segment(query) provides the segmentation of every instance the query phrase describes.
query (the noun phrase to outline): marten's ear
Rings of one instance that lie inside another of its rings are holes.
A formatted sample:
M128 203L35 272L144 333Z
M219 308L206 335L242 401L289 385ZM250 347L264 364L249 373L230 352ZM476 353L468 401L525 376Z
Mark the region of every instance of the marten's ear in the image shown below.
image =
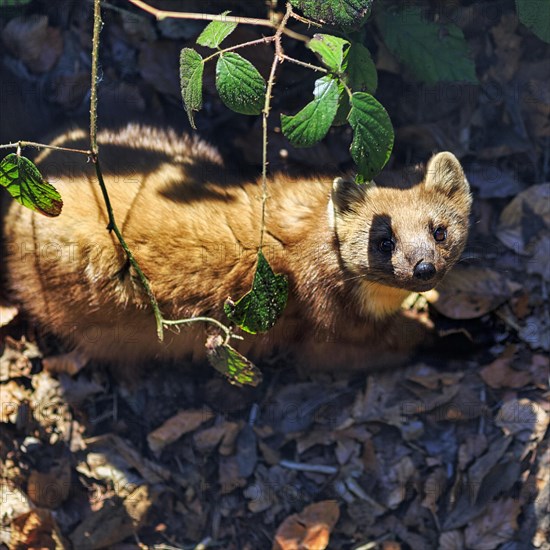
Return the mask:
M357 184L353 179L338 177L333 181L332 200L335 208L337 212L343 212L351 210L354 204L361 202L369 189L375 187L375 183L371 182L367 184Z
M469 194L470 189L461 165L457 158L451 152L442 152L433 156L429 161L426 170L424 184L426 188L440 191L450 197L458 193Z

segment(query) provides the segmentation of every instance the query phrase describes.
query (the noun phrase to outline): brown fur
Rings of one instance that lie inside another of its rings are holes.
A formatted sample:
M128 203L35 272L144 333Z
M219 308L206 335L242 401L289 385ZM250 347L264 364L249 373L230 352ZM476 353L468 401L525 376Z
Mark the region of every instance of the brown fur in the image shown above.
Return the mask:
M443 153L431 159L424 182L407 189L359 186L351 182L324 178L290 179L280 174L270 181L264 252L275 271L289 275L290 299L282 320L265 336L249 337L236 347L256 357L278 348L297 350L297 362L328 367L378 366L392 363L417 342L421 332L400 313L400 305L410 292L431 288L459 258L465 243L471 199L461 166L451 153ZM222 306L227 297L239 298L251 285L260 231L260 189L256 182L243 182L226 171L216 150L198 140L144 127L130 126L118 133L100 133L102 166L118 224L151 284L166 319L208 315L224 320ZM114 236L106 231L107 219L92 165L73 155L46 151L37 160L43 174L58 188L65 202L62 214L53 220L34 214L12 201L4 201L4 253L8 287L30 316L91 358L128 366L161 358L189 359L204 357L205 326L194 325L166 335L164 344L156 340L154 320L145 295L133 276ZM433 262L438 274L427 283L414 277L413 270L420 260ZM84 132L74 131L62 136L55 142L69 147L86 147ZM396 248L390 256L379 251L379 239L392 237ZM447 241L436 244L432 232L437 225L447 227Z

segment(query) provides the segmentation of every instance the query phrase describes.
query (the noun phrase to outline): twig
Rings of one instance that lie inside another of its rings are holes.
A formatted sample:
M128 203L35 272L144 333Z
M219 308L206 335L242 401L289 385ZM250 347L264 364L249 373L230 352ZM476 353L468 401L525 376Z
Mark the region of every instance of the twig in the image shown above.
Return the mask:
M93 153L89 150L85 150L77 149L55 146L32 142L26 141L19 141L6 144L0 145L0 149L9 148L18 148L31 147L55 150L83 154L89 156Z
M132 4L155 17L159 21L166 18L183 19L206 21L220 21L231 22L239 24L247 24L270 27L271 28L278 28L279 22L276 18L272 18L271 20L218 14L211 14L191 12L179 12L159 9L152 6L141 0L127 0ZM306 36L289 29L284 29L283 33L295 39L307 42L310 38ZM311 25L316 23L305 20ZM303 20L298 16L294 16L298 20Z
M279 463L280 466L293 470L324 474L331 475L338 473L338 468L331 466L327 465L313 464L301 463L285 460L281 460Z
M275 35L271 36L263 37L262 38L243 43L223 49L218 50L209 56L203 59L203 64L215 57L231 51L250 46L265 43L269 43L275 41Z
M198 316L184 319L170 320L162 319L163 325L167 327L170 326L176 326L198 322L204 322L212 324L219 328L225 333L226 337L224 344L227 344L230 338L239 339L244 339L240 336L235 334L234 335L231 329L216 319L209 317Z
M299 60L286 55L287 54L283 54L283 60L291 62L309 69L326 73L328 73L328 70L322 67L321 67L305 62Z
M262 121L262 194L261 219L260 238L259 249L262 250L265 228L265 224L266 206L268 197L267 188L267 167L268 163L267 156L268 134L268 121L271 104L271 96L275 78L275 74L278 63L282 60L284 55L281 44L281 36L293 10L288 2L286 8L286 12L274 36L275 44L275 54L268 79Z
M94 0L94 17L92 43L91 87L90 106L90 147L93 155L97 155L98 151L97 140L97 84L98 74L99 52L99 37L102 25L100 0Z

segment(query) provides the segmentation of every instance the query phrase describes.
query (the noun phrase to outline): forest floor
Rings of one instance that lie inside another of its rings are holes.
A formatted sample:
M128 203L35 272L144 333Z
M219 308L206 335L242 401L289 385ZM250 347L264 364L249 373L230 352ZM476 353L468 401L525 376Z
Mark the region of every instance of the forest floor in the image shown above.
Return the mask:
M451 150L461 159L474 193L471 236L463 259L425 306L442 341L436 348L417 356L403 370L349 375L303 374L293 361L281 356L261 367L265 379L258 388L237 388L204 364L180 369L158 365L130 388L90 364L76 373L51 357L63 350L11 304L1 304L0 409L0 548L130 548L317 549L550 549L550 452L548 448L550 319L549 303L550 265L550 48L518 23L513 2L456 3L455 20L463 29L476 64L479 84L420 85L410 78L375 37L373 44L379 75L378 98L390 114L396 130L395 150L387 170L398 172L408 164L426 160L436 150ZM88 107L91 4L35 1L27 9L36 18L32 24L0 11L2 83L0 142L38 139L69 122L85 123ZM190 131L181 102L177 61L180 48L192 45L205 23L167 20L159 22L119 0L133 14L105 8L99 114L101 127L139 120ZM253 177L260 169L261 120L229 112L214 94L213 71L207 72L204 110L196 116L199 132ZM270 138L270 169L307 172L350 170L349 133L337 127L314 149L293 149L279 131ZM313 78L297 65L284 64L278 76L271 119L274 126L280 112L295 113L310 97ZM247 52L265 75L272 53L268 45ZM231 39L241 42L261 37L265 29L242 26ZM171 2L171 9L200 10L201 2ZM250 2L247 13L261 17L263 2ZM302 44L289 41L286 52L299 58ZM245 15L238 2L227 1L227 8Z

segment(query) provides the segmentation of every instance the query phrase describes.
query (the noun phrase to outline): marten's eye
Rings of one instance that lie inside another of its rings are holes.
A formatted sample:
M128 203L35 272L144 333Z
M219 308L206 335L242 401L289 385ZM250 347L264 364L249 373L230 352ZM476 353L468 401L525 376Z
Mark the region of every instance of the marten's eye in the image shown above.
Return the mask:
M395 242L391 239L383 239L379 241L378 245L378 249L382 252L386 253L390 253L394 251L395 247Z
M440 226L434 230L433 234L435 241L440 242L442 242L446 240L447 236L447 232L445 228Z

